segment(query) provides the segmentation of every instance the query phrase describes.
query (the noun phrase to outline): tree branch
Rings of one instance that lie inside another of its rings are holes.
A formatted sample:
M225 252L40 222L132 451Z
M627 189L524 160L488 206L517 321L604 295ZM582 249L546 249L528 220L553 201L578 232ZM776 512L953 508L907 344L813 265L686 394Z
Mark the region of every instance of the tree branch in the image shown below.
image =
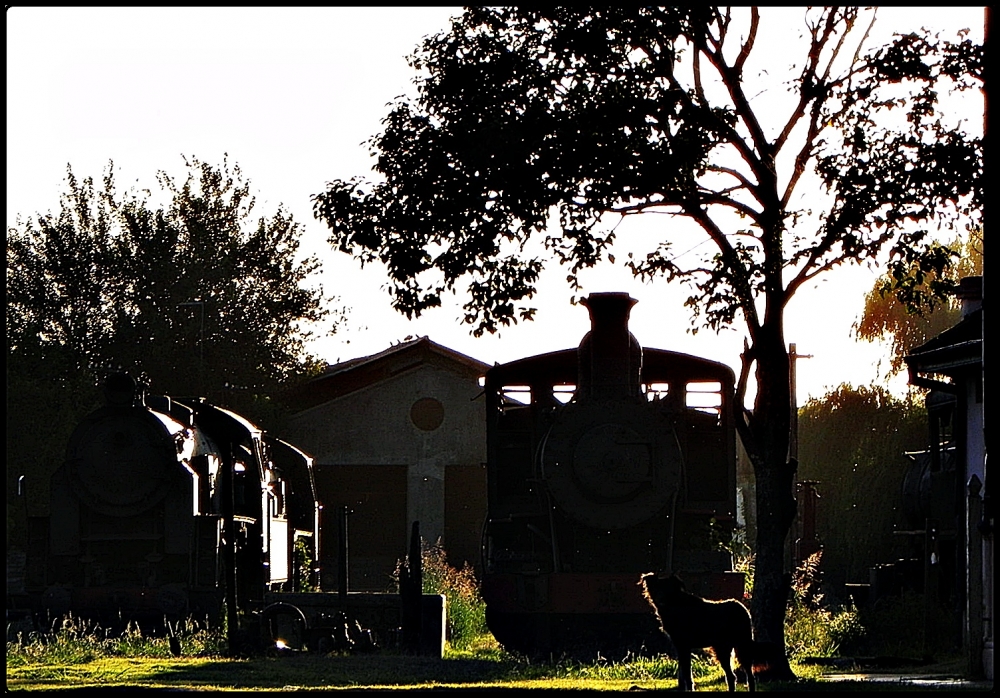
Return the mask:
M730 270L729 278L737 297L737 301L744 314L752 336L755 336L760 325L754 299L754 294L747 274L748 270L743 266L736 252L723 232L709 215L707 211L698 204L693 202L684 207L687 215L697 222L710 237L719 249L724 258L726 267Z
M727 126L727 141L739 150L745 162L751 167L762 186L764 182L773 182L776 176L773 167L773 149L768 142L757 118L742 88L739 70L727 64L723 55L721 43L712 50L706 43L696 44L695 48L704 52L706 56L717 72L728 92L736 113L749 130L756 154L748 146L735 130Z
M739 74L742 74L743 67L752 50L758 30L759 22L759 10L757 6L751 6L751 24L749 34L734 65Z

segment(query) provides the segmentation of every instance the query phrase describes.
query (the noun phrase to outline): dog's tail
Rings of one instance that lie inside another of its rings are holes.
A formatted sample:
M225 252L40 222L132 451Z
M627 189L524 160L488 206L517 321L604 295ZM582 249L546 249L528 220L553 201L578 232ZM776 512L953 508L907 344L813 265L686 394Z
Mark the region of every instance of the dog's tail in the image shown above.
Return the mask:
M742 648L738 656L742 670L752 670L755 677L765 681L772 669L783 665L784 649L780 644L771 642L763 642L751 640L748 646Z

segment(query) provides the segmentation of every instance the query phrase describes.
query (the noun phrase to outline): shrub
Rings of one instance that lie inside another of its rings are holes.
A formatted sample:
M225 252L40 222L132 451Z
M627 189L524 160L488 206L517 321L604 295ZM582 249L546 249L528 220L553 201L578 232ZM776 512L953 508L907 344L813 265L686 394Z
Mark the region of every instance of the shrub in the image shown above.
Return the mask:
M316 589L312 582L314 562L313 555L310 545L311 541L304 537L299 536L294 539L293 555L296 568L295 581L295 592L314 592Z
M422 540L423 594L444 594L447 598L447 625L448 639L454 649L467 649L481 636L489 633L485 620L485 605L480 595L478 581L472 568L466 563L460 570L452 566L447 562L446 552L439 542L431 546Z
M788 656L793 659L808 656L829 657L838 655L843 648L855 645L865 634L865 629L862 625L857 611L854 607L830 606L824 603L824 596L822 592L822 574L820 567L823 551L818 551L807 558L795 571L792 582L792 595L785 621L785 639Z

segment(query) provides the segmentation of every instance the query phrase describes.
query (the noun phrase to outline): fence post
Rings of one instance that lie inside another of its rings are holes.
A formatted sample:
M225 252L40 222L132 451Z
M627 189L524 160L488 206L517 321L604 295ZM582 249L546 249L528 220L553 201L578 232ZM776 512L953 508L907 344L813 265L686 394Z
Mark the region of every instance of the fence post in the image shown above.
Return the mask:
M965 636L963 640L967 653L967 672L969 676L978 677L983 675L983 579L982 536L978 528L982 515L982 499L980 495L982 484L978 476L974 473L967 483L966 532L966 567L967 571L966 586L967 591L965 613L966 621L963 626Z

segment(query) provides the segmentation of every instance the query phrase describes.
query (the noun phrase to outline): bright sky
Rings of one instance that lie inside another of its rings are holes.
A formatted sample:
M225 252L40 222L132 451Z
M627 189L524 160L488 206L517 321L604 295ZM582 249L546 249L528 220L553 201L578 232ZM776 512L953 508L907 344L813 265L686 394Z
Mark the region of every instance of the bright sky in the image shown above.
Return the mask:
M305 225L305 247L322 258L324 289L350 308L347 325L313 347L329 363L378 352L408 336L423 336L490 364L577 345L590 324L584 307L571 305L564 271L553 262L536 297L537 319L476 340L461 322L461 299L411 322L391 309L379 268L360 270L354 260L329 248L326 226L313 218L310 198L332 179L371 175L372 162L363 141L378 133L389 102L398 95L414 92L405 58L425 35L443 31L458 8L431 7L159 8L69 8L16 7L7 11L7 226L26 215L57 209L68 162L79 179L89 175L99 180L109 160L115 161L117 188L155 188L158 169L180 177L184 172L182 154L220 165L225 154L239 164L257 196L257 215L270 215L281 202ZM798 402L845 382L864 385L877 379L877 363L887 356L884 347L856 342L849 336L878 270L854 267L837 270L798 293L786 312L786 338L811 359L798 362ZM632 311L631 331L643 345L707 356L738 369L744 333L739 326L718 336L706 330L692 336L683 288L644 284L630 277L619 253L617 264L584 275L585 292L626 291L640 301ZM890 34L926 26L954 37L953 31L968 27L974 40L982 42L982 7L881 7L872 42L880 45ZM788 33L757 47L782 46L801 24L804 8L775 9ZM795 55L775 50L772 75L781 75Z

